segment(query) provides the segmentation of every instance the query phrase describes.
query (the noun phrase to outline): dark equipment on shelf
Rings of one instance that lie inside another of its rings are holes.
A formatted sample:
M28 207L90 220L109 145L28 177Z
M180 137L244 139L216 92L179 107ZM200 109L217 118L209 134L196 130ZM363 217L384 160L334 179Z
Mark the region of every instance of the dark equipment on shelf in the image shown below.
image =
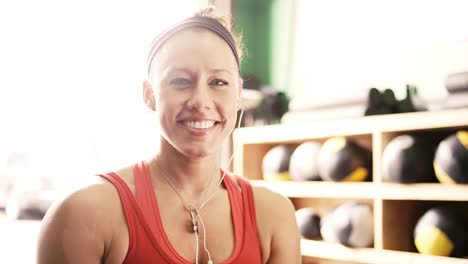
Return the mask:
M289 146L285 145L279 145L274 147L267 152L263 158L262 162L262 166L263 178L266 180L290 180L289 171L289 163L292 152L292 150Z
M389 88L382 90L373 87L368 89L357 91L353 94L345 95L341 94L334 99L318 100L316 98L302 97L292 99L289 105L289 111L284 114L281 120L282 123L297 123L302 124L308 122L336 119L352 118L365 116L424 111L428 110L427 104L419 94L416 85L406 84L406 97L400 100L397 99L393 90Z
M390 114L396 112L397 106L397 101L394 94L393 90L389 89L385 89L382 93L376 88L371 88L369 91L367 106L365 113L366 116L371 115L375 115Z
M426 111L427 109L426 103L423 100L419 95L418 92L417 87L412 85L407 85L406 88L406 97L403 99L397 102L396 109L396 113L416 112L421 111Z
M369 205L353 202L346 202L338 207L322 219L321 234L324 240L328 242L340 243L346 246L355 247L368 247L373 245L373 217L372 210Z
M318 156L321 146L321 144L317 142L305 142L298 146L294 151L290 159L289 170L290 176L292 180L297 181L314 181L321 180L318 169Z
M311 208L302 208L297 210L295 214L297 223L299 227L300 233L302 237L307 239L316 240L321 239L320 230L320 224L321 218L319 214L317 213L315 209Z
M468 183L468 131L459 131L456 133L451 135L439 143L436 152L434 160L434 168L437 179L442 183L448 184L463 183Z
M392 89L386 89L382 92L375 88L371 88L369 92L368 104L365 115L376 115L396 113L416 112L421 111L426 111L427 109L426 104L418 94L417 87L413 85L406 85L406 97L401 100L397 100L394 93Z
M353 182L358 181L364 181L371 178L372 168L372 159L370 151L360 146L351 140L344 137L333 137L324 142L319 153L318 164L319 173L321 178L326 181L334 181L338 182L345 181L349 181Z
M385 181L403 183L433 182L437 182L434 171L432 164L434 152L430 144L428 144L421 139L417 137L409 135L400 135L390 141L388 145L385 147L382 158L383 177Z
M456 212L444 207L436 207L427 211L417 222L414 232L414 241L417 249L420 253L433 255L459 257L467 256L467 245L468 241L466 223Z

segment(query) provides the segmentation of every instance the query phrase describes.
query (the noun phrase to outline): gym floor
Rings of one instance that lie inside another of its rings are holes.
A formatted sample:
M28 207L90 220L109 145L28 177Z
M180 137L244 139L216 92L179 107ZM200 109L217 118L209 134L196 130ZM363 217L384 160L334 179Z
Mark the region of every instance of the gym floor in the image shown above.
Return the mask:
M0 263L16 263L20 264L27 263L35 263L36 248L37 242L37 237L39 232L41 221L39 220L13 220L9 219L5 216L4 211L0 209Z

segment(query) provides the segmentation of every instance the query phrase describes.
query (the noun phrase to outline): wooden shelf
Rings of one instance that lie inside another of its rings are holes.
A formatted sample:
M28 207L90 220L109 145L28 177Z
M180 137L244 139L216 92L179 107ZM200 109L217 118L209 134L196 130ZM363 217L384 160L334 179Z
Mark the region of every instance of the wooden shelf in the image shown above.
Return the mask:
M427 144L434 144L434 149L443 138L461 129L468 130L468 108L456 110L397 114L315 122L306 124L276 125L236 129L232 143L236 150L234 155L233 166L234 173L248 177L254 185L265 187L290 198L296 208L313 207L321 216L344 202L351 200L362 202L372 207L374 216L374 248L355 249L319 241L302 240L302 253L305 259L313 260L313 263L468 263L468 260L445 257L428 256L410 252L416 251L413 239L413 231L418 219L427 209L437 205L449 206L459 211L468 218L468 184L447 185L436 183L400 184L385 182L382 175L382 153L391 140L401 134L409 134L427 139ZM269 150L279 144L287 144L293 148L306 141L315 141L322 142L333 136L344 136L350 138L363 147L372 151L372 181L355 183L323 182L263 181L262 168L262 159Z
M288 197L305 198L343 198L366 199L372 199L376 196L374 184L369 182L361 183L345 183L323 182L301 182L273 181L251 180L252 184L258 186L262 186L276 192Z
M372 248L360 248L358 249L346 247L342 245L320 241L301 239L301 251L306 263L309 261L313 261L319 259L330 259L347 262L356 263L365 263L394 264L399 263L426 264L467 264L468 260L464 259L425 255L417 253L388 250L379 250Z
M447 111L421 112L385 115L379 116L370 116L337 120L322 121L301 125L296 124L286 125L272 125L261 127L249 127L236 130L234 142L240 141L244 144L248 144L286 142L295 142L313 139L314 138L326 138L334 136L348 136L370 134L377 131L384 132L412 131L433 129L466 127L468 123L468 108Z
M423 184L425 183L413 184L402 184L384 183L386 184L376 185L379 190L377 192L379 197L383 199L394 200L420 200L443 201L468 201L468 184L446 185L437 183Z
M400 200L422 200L445 201L468 201L468 184L450 185L445 185L437 183L403 184L387 183L377 184L370 182L339 183L335 182L304 182L282 181L273 181L251 180L252 184L264 187L288 197L317 198L339 198L362 199L377 199Z

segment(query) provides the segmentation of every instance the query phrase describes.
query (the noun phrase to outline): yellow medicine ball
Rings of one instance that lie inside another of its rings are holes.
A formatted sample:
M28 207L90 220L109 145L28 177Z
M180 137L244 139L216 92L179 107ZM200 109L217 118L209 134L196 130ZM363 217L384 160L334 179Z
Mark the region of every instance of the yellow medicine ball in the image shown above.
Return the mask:
M280 180L285 181L290 180L289 171L289 163L292 152L292 148L286 145L279 145L274 147L267 152L263 158L262 163L262 171L264 180Z
M445 184L468 183L468 131L459 131L456 133L451 135L442 141L440 143L437 148L433 164L436 176L440 182Z
M436 207L427 211L417 222L414 232L414 240L416 248L420 253L432 255L460 257L466 256L466 244L468 240L464 221L452 211L445 207Z

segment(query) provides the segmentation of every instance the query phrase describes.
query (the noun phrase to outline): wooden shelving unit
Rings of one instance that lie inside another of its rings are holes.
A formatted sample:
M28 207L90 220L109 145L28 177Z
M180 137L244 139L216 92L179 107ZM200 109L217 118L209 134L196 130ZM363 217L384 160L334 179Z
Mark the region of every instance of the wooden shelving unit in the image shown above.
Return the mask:
M454 258L434 256L424 255L416 253L387 250L378 250L373 248L351 249L344 246L331 243L308 240L301 240L301 248L305 262L318 263L368 263L391 264L401 264L405 263L418 264L442 264L446 263L461 264L466 264L468 260ZM330 260L326 261L319 262L322 260Z
M468 260L455 258L430 256L416 253L412 237L414 226L424 211L433 205L442 204L450 204L468 213L468 185L445 185L437 183L402 184L384 182L381 173L381 160L384 147L395 137L402 134L410 134L425 137L437 145L442 139L460 129L468 130L468 108L454 110L397 114L317 122L300 125L277 125L242 128L235 131L233 144L235 149L233 168L235 173L249 178L253 184L263 186L290 198L297 209L308 206L316 208L320 213L324 213L341 202L351 200L363 202L372 206L374 215L374 244L373 248L355 249L319 241L302 240L303 263L468 263ZM345 136L354 140L362 146L372 151L373 167L373 178L371 182L353 183L318 182L281 182L263 181L261 167L262 159L269 149L279 144L288 144L294 147L306 141L315 141L322 142L333 136Z

